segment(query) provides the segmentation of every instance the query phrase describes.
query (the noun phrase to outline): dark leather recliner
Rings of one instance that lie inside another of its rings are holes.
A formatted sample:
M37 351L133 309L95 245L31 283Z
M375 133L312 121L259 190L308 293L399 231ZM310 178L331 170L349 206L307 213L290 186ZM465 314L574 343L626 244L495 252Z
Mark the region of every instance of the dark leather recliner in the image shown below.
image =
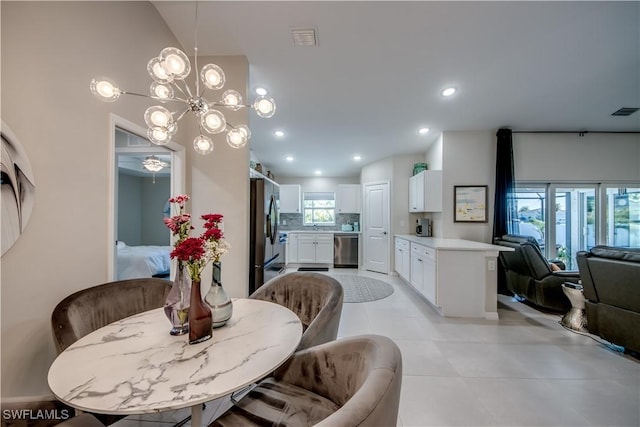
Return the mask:
M506 285L509 291L518 297L523 298L538 306L555 311L564 312L571 308L570 302L563 292L561 285L565 282L572 282L576 283L581 279L578 271L552 271L548 261L543 255L536 241L529 236L521 236L508 234L494 240L494 244L514 248L513 252L500 251L499 259L506 276Z
M601 246L595 246L589 251L582 251L577 253L577 261L582 280L584 292L588 331L614 344L622 346L631 351L640 352L640 249L635 249Z

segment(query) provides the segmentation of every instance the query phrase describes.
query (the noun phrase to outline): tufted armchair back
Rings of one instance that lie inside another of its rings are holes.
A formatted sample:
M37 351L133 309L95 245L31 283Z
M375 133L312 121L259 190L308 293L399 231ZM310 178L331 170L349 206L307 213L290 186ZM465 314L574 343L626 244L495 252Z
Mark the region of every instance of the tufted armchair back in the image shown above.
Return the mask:
M152 309L162 307L173 282L157 278L141 278L110 282L78 291L66 297L54 308L51 319L53 336L57 351L61 352L80 338L106 325L129 316Z
M273 278L255 291L249 298L258 299L276 303L290 309L300 318L303 328L303 334L298 350L327 342L336 339L343 305L343 289L338 281L327 275L310 272L294 272Z

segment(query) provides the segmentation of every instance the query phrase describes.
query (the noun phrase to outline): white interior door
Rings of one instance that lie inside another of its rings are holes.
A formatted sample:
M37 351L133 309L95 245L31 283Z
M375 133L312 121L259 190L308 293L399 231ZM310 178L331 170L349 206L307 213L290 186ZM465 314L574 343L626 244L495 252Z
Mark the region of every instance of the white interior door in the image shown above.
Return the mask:
M364 266L366 270L389 274L390 250L389 225L390 206L389 201L389 182L383 183L365 184L365 194L364 201L365 205L364 214L364 236L365 244L364 248L365 258Z

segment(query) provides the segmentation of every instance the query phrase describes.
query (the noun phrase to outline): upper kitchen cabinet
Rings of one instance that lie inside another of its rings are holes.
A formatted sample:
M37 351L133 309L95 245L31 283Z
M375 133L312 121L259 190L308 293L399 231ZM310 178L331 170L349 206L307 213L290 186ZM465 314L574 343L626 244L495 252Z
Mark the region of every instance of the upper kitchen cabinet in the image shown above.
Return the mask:
M280 185L280 213L301 213L301 185L295 184L293 185Z
M438 170L427 170L414 175L409 180L409 212L442 212L442 171Z
M361 213L361 186L358 184L339 184L337 189L336 204L337 213L343 214L350 213Z

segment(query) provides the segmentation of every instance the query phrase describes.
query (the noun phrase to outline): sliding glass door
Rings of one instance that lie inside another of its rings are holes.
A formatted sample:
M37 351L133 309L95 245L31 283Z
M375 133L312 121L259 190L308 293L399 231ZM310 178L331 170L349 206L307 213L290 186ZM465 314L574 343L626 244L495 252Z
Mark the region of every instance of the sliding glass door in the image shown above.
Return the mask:
M631 247L640 248L640 186L629 187L623 186L606 186L606 244L610 246Z
M579 185L559 186L551 185L550 189L553 195L554 205L549 219L551 223L555 224L553 240L556 244L549 248L548 255L553 258L558 258L564 261L568 270L577 270L576 257L576 252L587 250L596 245L597 229L597 202L596 198L597 190L596 185Z

